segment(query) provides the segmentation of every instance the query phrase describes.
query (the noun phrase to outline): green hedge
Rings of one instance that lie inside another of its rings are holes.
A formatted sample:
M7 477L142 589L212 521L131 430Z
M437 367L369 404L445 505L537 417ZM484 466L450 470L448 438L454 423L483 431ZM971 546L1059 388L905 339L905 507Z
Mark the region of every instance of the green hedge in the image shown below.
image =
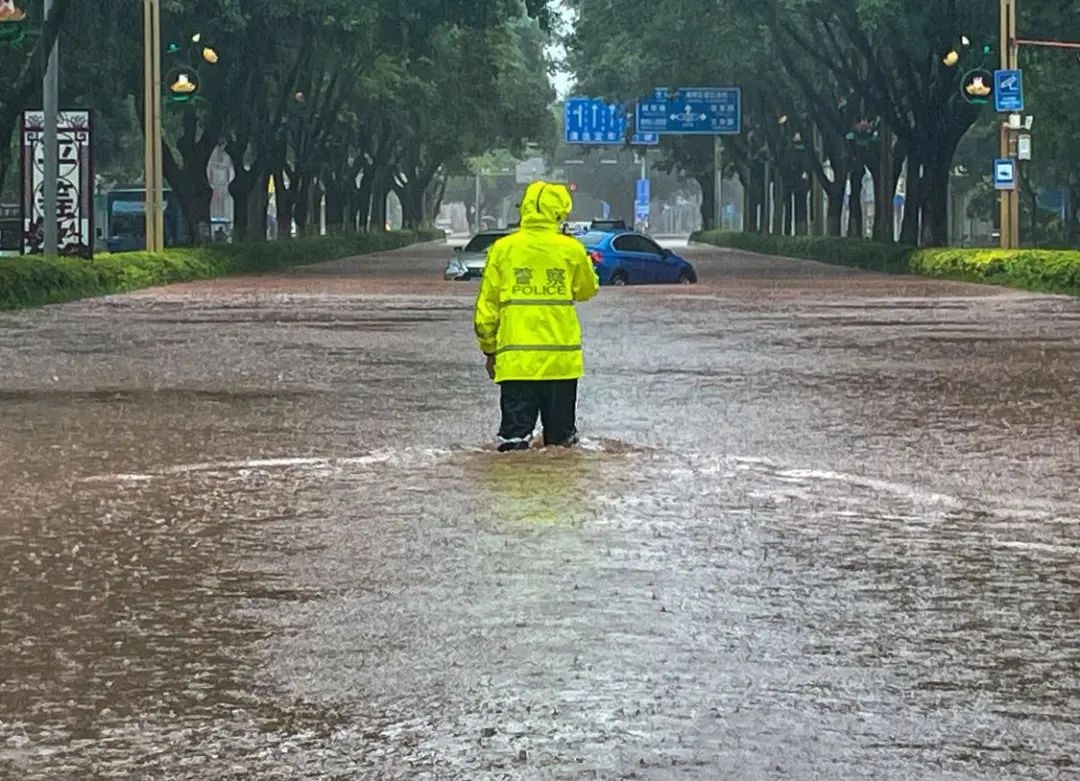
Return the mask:
M0 257L0 310L37 306L173 283L206 279L229 275L263 272L400 248L419 242L441 239L442 231L403 231L335 237L322 237L247 244L218 244L189 248L170 248L160 255L141 252L99 255L91 261L34 257Z
M693 234L691 241L771 255L808 259L833 264L893 273L907 273L963 281L997 284L1033 290L1080 295L1080 251L1024 250L1014 251L952 248L918 249L905 246L829 237L791 237L715 231L704 231Z

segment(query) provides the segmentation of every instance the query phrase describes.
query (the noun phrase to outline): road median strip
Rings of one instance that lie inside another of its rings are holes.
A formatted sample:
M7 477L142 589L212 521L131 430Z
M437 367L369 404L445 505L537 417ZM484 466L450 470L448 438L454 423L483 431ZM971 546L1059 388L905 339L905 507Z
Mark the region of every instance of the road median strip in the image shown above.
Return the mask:
M160 254L140 252L101 255L90 261L69 258L19 257L0 258L0 310L26 308L130 291L148 287L284 269L397 249L442 238L442 231L399 231L394 232L233 244L217 244L186 248L171 248Z
M832 237L785 237L760 234L716 231L702 231L691 236L692 242L777 256L811 260L831 264L889 273L910 274L958 281L993 284L1043 292L1080 295L1080 250L1010 250L954 248L914 248L906 246Z

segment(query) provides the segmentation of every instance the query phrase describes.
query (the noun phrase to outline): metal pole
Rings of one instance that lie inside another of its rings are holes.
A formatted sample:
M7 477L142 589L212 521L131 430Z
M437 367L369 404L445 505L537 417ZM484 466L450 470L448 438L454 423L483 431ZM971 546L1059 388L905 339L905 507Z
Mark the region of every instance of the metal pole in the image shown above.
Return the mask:
M1009 22L1010 0L999 0L999 28L1000 36L999 45L1001 69L1005 70L1009 68L1011 58L1009 54ZM999 200L1000 238L1000 245L1002 249L1009 249L1013 246L1010 234L1011 226L1011 192L1002 189ZM1004 122L1001 121L999 135L999 157L1004 159L1009 157L1009 145L1008 130Z
M720 136L714 136L714 143L715 194L715 227L720 230L724 230L723 215L723 180L722 157L722 142Z
M1012 243L1011 249L1019 249L1021 244L1020 213L1021 183L1019 175L1019 163L1017 163L1016 189L1012 194L1010 205L1010 236ZM1017 0L1007 0L1009 8L1008 13L1009 20L1008 39L1008 48L1010 68L1014 70L1019 70L1019 48L1017 42ZM1017 151L1015 147L1017 142L1016 135L1012 134L1010 140L1010 157L1017 157Z
M481 201L482 193L481 186L480 171L478 170L475 177L475 228L477 233L479 233L481 229Z
M648 159L648 147L643 146L641 154L641 180L648 180L649 176ZM651 222L651 208L650 212L646 219L646 223ZM651 230L651 226L647 228L642 229L647 231ZM651 188L650 190L650 199L651 197Z
M773 234L773 210L772 206L773 200L773 190L772 186L770 160L766 158L765 165L765 193L764 216L766 224L761 232L768 234Z
M164 237L162 149L160 40L160 0L144 0L144 68L145 180L145 226L146 248L147 252L161 252L164 248Z
M43 101L45 132L44 137L44 239L43 251L46 256L57 256L59 252L58 207L59 155L58 122L58 89L59 41L58 37L49 55L43 86ZM53 0L45 0L44 7L45 17L47 20L53 8Z

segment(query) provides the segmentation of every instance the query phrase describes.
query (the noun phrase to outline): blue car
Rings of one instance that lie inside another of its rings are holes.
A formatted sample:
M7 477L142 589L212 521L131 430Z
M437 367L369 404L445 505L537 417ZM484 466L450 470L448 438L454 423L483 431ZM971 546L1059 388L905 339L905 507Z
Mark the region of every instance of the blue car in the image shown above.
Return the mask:
M670 250L662 248L646 235L626 230L620 231L591 231L577 238L584 245L592 261L601 285L623 286L633 284L694 284L699 280L693 265Z

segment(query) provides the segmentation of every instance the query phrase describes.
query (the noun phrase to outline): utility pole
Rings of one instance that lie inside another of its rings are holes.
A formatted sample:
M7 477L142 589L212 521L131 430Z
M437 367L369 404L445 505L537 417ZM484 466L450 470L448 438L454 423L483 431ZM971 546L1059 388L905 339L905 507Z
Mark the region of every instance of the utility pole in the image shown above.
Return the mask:
M1002 70L1015 70L1019 68L1018 57L1016 0L999 0L1000 20L1000 61ZM1014 190L1002 190L1000 198L1000 226L1001 248L1006 249L1018 249L1020 245L1019 212L1020 194L1019 189L1020 185L1018 176ZM1015 158L1013 147L1013 137L1007 123L1003 121L1000 124L1000 157L1004 159Z
M160 0L144 0L144 79L145 161L145 219L146 251L151 252L162 252L164 248L164 213L162 144L163 135L161 111L161 31Z
M58 209L59 152L58 123L59 118L58 99L59 36L52 48L47 64L43 87L44 131L44 245L43 250L45 256L59 256ZM53 0L45 0L44 6L45 18L48 19L53 7Z

